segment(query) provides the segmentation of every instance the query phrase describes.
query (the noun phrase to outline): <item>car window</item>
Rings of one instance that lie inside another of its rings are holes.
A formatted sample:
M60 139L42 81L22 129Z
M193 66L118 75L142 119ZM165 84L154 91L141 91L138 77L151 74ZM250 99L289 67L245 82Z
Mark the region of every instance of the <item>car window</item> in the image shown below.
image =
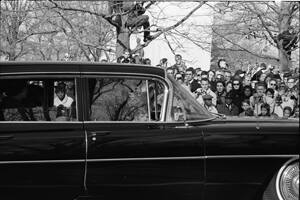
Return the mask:
M5 79L1 80L1 84L0 92L1 90L0 105L0 120L3 121L77 121L77 116L75 86L75 79L35 79Z
M201 120L213 118L213 116L198 103L191 94L184 89L180 84L176 82L176 80L169 76L170 77L168 77L172 84L174 93L173 92L172 103L170 109L170 116L169 121L182 121L197 120Z
M163 84L157 81L141 79L119 78L88 78L89 86L89 93L90 107L89 120L92 121L158 121L163 117L161 112L164 99L164 88Z

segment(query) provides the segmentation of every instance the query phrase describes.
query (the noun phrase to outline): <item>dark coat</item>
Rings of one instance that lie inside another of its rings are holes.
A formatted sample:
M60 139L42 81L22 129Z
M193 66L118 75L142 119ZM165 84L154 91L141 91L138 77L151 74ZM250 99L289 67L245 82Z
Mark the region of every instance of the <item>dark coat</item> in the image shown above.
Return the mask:
M221 104L217 105L217 107L218 113L223 114L229 116L238 116L239 112L239 110L237 106L233 104L231 104L231 109L228 109L230 108L225 105L227 104Z
M190 85L191 92L195 92L198 88L201 88L201 84L196 80L194 78Z

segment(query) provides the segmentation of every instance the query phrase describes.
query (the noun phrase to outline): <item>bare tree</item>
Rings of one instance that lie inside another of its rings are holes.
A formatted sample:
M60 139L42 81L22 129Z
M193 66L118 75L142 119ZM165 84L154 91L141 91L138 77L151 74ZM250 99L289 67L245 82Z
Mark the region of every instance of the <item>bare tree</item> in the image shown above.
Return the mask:
M39 27L44 23L45 17L45 13L42 15L38 15L42 13L37 11L39 11L39 9L34 1L11 0L9 1L1 1L0 6L1 4L0 21L0 52L5 55L7 55L9 60L15 60L20 57L24 55L29 53L31 45L28 42L28 38L37 35L41 35L52 34L57 32L57 30L43 30Z
M101 11L97 10L93 10L86 7L82 8L64 4L58 3L51 0L52 5L51 9L67 11L85 13L99 17L104 19L111 25L115 28L116 38L116 57L122 55L125 49L131 51L130 44L130 37L132 33L137 33L137 31L126 26L126 23L129 13L133 10L129 9L130 10L123 9L122 5L115 4L115 2L104 2L107 7ZM157 38L161 35L177 27L183 23L195 12L202 6L205 2L200 1L187 15L182 18L172 25L170 26L157 29L150 32L156 32L153 36L153 40ZM146 10L156 3L152 2L148 2L145 6ZM152 40L150 40L143 44L140 48L144 48L150 44ZM136 52L140 49L135 49Z
M253 56L260 58L279 61L280 65L281 71L285 71L289 70L291 63L289 55L299 47L294 46L288 49L282 45L282 42L278 36L287 31L290 27L294 27L294 30L298 30L294 34L294 43L298 43L300 34L299 31L299 2L283 2L279 5L273 2L228 2L226 3L219 3L212 7L216 13L214 26L212 28L214 35L214 45L221 49L229 51L243 51L248 53ZM277 49L278 53L277 55L267 55L264 48L270 48ZM261 44L265 44L263 48Z

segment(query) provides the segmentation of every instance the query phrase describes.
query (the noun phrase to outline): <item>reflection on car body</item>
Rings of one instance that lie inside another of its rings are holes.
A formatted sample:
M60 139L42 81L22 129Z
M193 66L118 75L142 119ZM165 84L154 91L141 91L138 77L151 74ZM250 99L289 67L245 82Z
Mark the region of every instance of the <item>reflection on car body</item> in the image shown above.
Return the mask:
M124 198L139 199L282 199L297 199L299 195L295 188L299 187L299 158L298 154L299 142L299 120L283 119L279 120L259 118L236 118L213 115L204 108L183 88L160 68L141 65L123 64L109 64L70 62L0 62L0 199L18 199L22 198L39 199L116 199ZM55 92L59 83L63 86L67 96L73 100L70 105L53 103L57 97Z

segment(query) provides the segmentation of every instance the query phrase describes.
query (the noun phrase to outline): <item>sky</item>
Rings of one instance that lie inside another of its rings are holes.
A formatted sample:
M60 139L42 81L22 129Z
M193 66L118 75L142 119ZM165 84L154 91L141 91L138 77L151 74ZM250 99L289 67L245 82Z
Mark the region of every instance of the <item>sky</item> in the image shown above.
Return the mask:
M157 24L161 27L166 27L170 26L174 24L181 19L195 7L199 3L185 2L161 2L156 6L152 6L151 12L146 12L150 19L150 24ZM200 67L204 70L209 70L210 66L210 62L211 56L210 52L206 50L206 51L185 39L179 39L183 50L178 49L174 52L177 54L181 54L187 66L195 68ZM210 10L208 6L204 5L196 11L188 20L184 22L186 25L178 27L178 30L183 30L201 37L203 35L204 40L208 43L212 42L211 41L211 34L209 34L209 28L204 27L212 23L212 17L213 16L209 15ZM164 38L162 34L160 37L151 42L148 46L144 48L145 53L145 57L151 59L152 65L158 65L161 58L168 58L168 65L173 65L175 61L174 55L163 38ZM137 37L143 39L143 34L133 34L131 37L131 48L134 48L136 45L136 41L135 43ZM164 20L157 20L156 17L164 17ZM175 44L171 42L171 45L174 49Z

